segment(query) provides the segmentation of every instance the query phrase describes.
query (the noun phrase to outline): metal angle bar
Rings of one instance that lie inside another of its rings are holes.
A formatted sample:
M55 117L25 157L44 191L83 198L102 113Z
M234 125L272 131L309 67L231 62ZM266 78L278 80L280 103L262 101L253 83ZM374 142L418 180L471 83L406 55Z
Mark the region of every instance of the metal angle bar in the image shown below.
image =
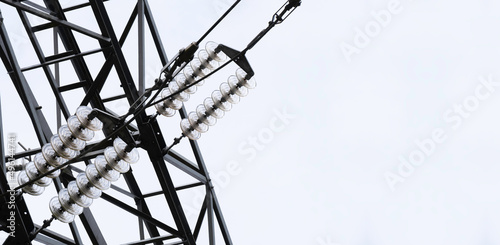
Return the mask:
M74 241L67 237L51 230L47 229L42 229L39 235L41 234L45 236L53 239L64 244L76 244L75 241ZM38 229L42 226L35 224L36 229ZM37 240L36 238L35 240Z
M180 245L185 243L185 241L177 241L179 242L166 243L162 245Z
M52 238L46 236L42 234L38 234L36 238L34 240L43 244L56 245L71 245L76 243L66 243L58 241Z
M60 93L60 64L58 63L54 65L55 75L55 84L58 89L57 91ZM59 54L59 48L58 35L56 29L52 29L53 39L53 46L55 55ZM57 128L60 128L62 119L61 114L61 109L59 105L60 104L56 104L56 112Z
M176 187L175 190L178 191L191 188L200 186L204 185L204 183L198 182L199 183L195 183L181 186ZM155 196L164 194L163 191L155 191L157 192L147 193L149 194L144 194L143 197L144 198L154 197Z
M168 58L164 49L164 47L162 43L161 38L155 23L148 1L144 1L145 12L145 16L148 23L149 28L158 53L163 66L168 63Z
M173 157L168 154L166 154L163 158L168 162L179 169L191 176L199 181L203 183L207 183L207 178L197 171L180 161L176 158Z
M91 212L89 208L84 208L84 209L83 213L79 215L81 221L89 237L93 244L96 244L103 245L107 244L103 235L100 230L98 225Z
M61 58L62 58L76 54L71 50L64 52L58 52L58 51L55 46L54 49L54 55L44 57L47 62L60 59ZM54 39L54 45L57 46L57 42L58 43L56 39ZM54 33L56 33L55 38L57 38L57 32Z
M21 71L25 72L31 70L42 67L61 62L79 57L81 57L97 53L102 51L106 48L98 48L100 49L96 49L85 52L77 53L79 54L68 55L69 52L63 53L62 53L58 56L66 56L60 58L52 57L56 59L54 59L47 61L50 57L46 57L46 61L40 64L36 65L34 65L22 68Z
M139 241L127 243L121 245L141 245L148 244L156 242L159 242L171 239L177 238L179 237L169 235L165 235L165 236L156 237L147 239L143 239Z
M103 103L109 102L121 99L126 98L126 95L124 94L120 95L114 96L111 97L102 99Z
M17 8L17 9L22 10L37 16L44 19L57 23L60 25L65 26L71 29L93 38L100 40L98 41L109 42L110 39L92 31L77 25L64 20L60 20L60 19L44 12L38 10L27 6L17 1L11 0L0 0L0 2L10 5Z
M226 223L224 219L220 205L216 196L215 193L214 189L211 189L213 202L214 206L214 211L215 215L217 218L219 226L220 229L226 244L228 245L232 245L233 244L229 233L228 230Z
M140 197L136 197L138 196L134 194L119 187L113 184L109 187L112 189L118 192L128 196L132 198L138 198Z
M140 240L144 240L145 239L144 226L144 222L142 218L138 217L139 232L139 236ZM142 201L138 201L136 202L137 208L138 210L142 210Z
M40 10L49 14L53 14L50 10L40 5L28 0L24 0L23 2L22 0L22 3L26 3L25 4Z
M215 245L215 237L214 218L214 208L212 194L210 190L212 186L208 185L206 187L207 194L206 192L207 211L208 215L208 221L207 219L208 224L209 244L211 245Z
M139 237L141 240L145 239L144 226L143 224L145 223L143 222L142 218L138 218L139 232Z
M32 26L31 29L32 32L36 32L44 30L55 27L56 25L57 27L57 24L53 22L48 22L50 23L41 24L36 26Z
M87 85L87 83L85 82L75 82L77 83L67 84L69 85L59 86L58 92L64 92L72 90L79 88L81 88Z
M86 7L90 6L90 3L88 2L86 3L79 4L71 7L64 8L63 11L63 12L67 12L75 10ZM103 0L103 2L110 1L108 0Z
M197 221L194 229L193 234L196 240L198 237L199 233L201 229L202 224L207 210L207 202L206 197L202 205Z
M138 217L141 217L145 222L150 223L172 234L173 235L179 236L179 231L150 216L126 204L111 196L106 193L102 193L101 197L105 200L122 209Z
M202 174L200 170L196 164L179 153L173 150L170 150L168 154L170 156L183 163L194 170Z
M139 95L140 95L144 94L145 90L145 43L144 20L144 16L145 0L138 0L137 4L138 6L138 42L138 73Z
M175 190L178 191L191 188L201 186L205 184L201 182L197 182L199 183L195 183L181 186L176 187Z

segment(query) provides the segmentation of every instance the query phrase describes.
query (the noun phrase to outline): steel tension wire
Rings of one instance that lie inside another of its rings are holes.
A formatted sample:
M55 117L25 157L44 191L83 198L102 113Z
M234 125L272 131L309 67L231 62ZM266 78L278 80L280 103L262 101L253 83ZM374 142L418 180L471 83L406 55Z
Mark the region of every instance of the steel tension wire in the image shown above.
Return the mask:
M199 45L206 36L208 36L223 19L233 10L236 6L237 5L242 1L240 0L238 0L220 17L210 28L196 43Z

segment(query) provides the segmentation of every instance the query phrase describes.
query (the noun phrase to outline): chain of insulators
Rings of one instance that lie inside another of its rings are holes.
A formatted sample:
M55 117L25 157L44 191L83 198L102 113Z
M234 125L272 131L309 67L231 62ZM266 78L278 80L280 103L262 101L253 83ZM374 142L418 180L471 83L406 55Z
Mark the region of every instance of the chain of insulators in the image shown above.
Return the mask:
M226 82L221 83L218 90L213 91L210 97L206 98L203 104L198 105L195 111L189 113L187 117L180 122L180 126L183 134L192 140L197 140L201 137L201 133L208 132L209 126L214 126L218 119L221 119L227 111L232 110L232 104L236 104L240 102L240 97L244 97L248 95L249 89L252 89L256 87L256 82L254 78L247 79L247 73L240 68L236 70L236 74L230 76Z
M33 161L29 162L22 171L18 174L18 184L22 185L43 175L57 167L78 156L80 151L84 149L86 145L86 141L90 141L94 136L96 131L101 130L103 126L102 122L96 118L89 119L89 115L92 111L91 107L81 106L77 108L76 114L68 117L67 124L62 126L58 129L58 133L52 136L49 143L43 145L42 150L34 156ZM23 192L36 196L42 194L47 186L49 186L53 178L59 177L61 170L56 170L34 182L33 184L27 185L22 188Z
M194 57L192 61L183 69L182 73L175 77L175 81L169 83L168 87L162 90L161 94L161 98L164 102L155 104L155 107L159 114L167 117L171 117L175 115L177 110L181 109L183 102L189 101L190 94L194 94L197 90L197 86L203 86L204 81L197 83L197 84L186 89L186 87L192 84L203 77L211 71L215 69L219 66L219 62L224 62L228 57L222 52L217 52L216 49L218 44L214 42L207 42L205 49L200 50L197 57ZM180 90L184 90L168 99L163 99Z
M127 152L127 144L121 138L116 138L113 142L113 146L109 146L104 150L104 154L97 156L92 164L87 165L85 172L78 174L75 180L71 181L66 188L60 190L57 196L53 197L48 204L54 218L62 222L67 223L73 222L75 216L81 214L84 208L88 207L93 203L93 199L99 198L102 194L102 192L110 188L111 184L119 179L120 175L128 172L130 168L130 164L136 163L139 159L138 149L134 148Z

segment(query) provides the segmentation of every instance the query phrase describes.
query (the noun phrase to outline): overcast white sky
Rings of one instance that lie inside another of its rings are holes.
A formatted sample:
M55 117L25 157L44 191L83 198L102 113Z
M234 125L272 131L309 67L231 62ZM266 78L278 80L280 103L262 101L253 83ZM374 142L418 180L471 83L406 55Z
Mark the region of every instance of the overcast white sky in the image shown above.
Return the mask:
M500 116L500 72L499 2L490 0L470 1L391 0L305 1L289 18L271 32L247 55L256 73L258 86L198 141L215 184L225 218L235 244L384 245L500 244L500 197L497 193L500 185ZM233 1L227 0L193 1L150 1L166 50L170 57L201 35ZM285 0L243 1L207 39L241 50L263 28ZM20 114L19 100L2 65L0 74L4 132L15 132L22 143L33 148L38 147L25 112ZM138 239L134 219L121 218L122 211L110 210L104 200L97 200L91 208L101 222L110 245ZM55 131L54 101L43 94L50 92L44 77L36 72L28 72L27 76L51 125ZM20 27L17 14L12 7L0 4L5 24L17 48L30 46ZM233 65L208 81L186 105L189 112L234 71ZM27 197L36 223L49 217L48 201L56 193L51 186L42 197ZM120 34L134 2L130 1L110 1L107 6ZM132 167L145 190L158 191L158 184L150 182L151 170L144 154L142 161ZM167 143L180 134L178 117L160 119ZM161 67L159 60L152 55L148 55L147 72L148 83L152 82ZM92 16L83 12L67 16L70 21L93 28ZM16 54L23 66L36 64L32 51L25 47ZM130 67L136 71L136 42L130 42L125 45ZM195 207L199 195L195 193L180 194L186 208ZM82 94L65 95L71 111L76 109ZM93 75L98 70L101 57L88 57ZM58 221L49 228L68 234L68 229ZM185 140L176 150L191 158ZM75 82L73 75L62 73L62 84ZM41 34L46 48L51 46L51 34ZM109 107L122 113L127 108L118 102ZM92 50L97 43L88 41L81 50ZM154 215L168 218L158 205ZM152 209L164 199L151 199ZM179 181L189 182L170 168ZM117 94L111 85L104 93ZM121 222L109 224L110 219ZM75 2L66 0L65 6Z

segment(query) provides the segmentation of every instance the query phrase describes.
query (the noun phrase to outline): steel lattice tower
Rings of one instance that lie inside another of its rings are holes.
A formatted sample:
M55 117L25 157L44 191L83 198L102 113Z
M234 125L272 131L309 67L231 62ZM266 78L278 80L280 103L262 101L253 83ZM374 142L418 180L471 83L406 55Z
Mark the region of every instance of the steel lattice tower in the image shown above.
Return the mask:
M34 70L43 71L44 78L49 84L63 120L67 120L74 112L75 108L71 108L67 105L64 94L74 91L84 91L85 97L70 99L80 101L79 105L88 106L115 115L105 104L124 99L132 106L145 92L144 70L145 62L144 54L146 48L154 49L164 67L170 61L166 54L148 0L138 0L122 32L118 33L108 14L108 10L105 5L106 0L92 0L64 8L58 0L29 1L9 0L0 0L3 8L15 8L40 64L22 68L16 57L17 51L13 46L2 20L0 27L0 56L29 117L40 146L48 143L54 134L33 92L25 73ZM140 142L137 146L145 151L153 168L161 190L154 193L144 193L132 171L123 174L128 190L115 186L111 188L133 199L136 205L132 206L103 191L101 198L116 208L121 209L143 222L149 237L128 244L195 244L204 224L208 228L209 244L215 244L215 236L221 236L227 245L232 243L228 230L208 172L197 142L190 139L189 145L197 161L193 162L173 150L165 152L166 143L156 118L143 111L136 115L135 126L131 124L126 127L135 142ZM68 224L72 234L71 238L49 229L40 229L42 224L38 224L32 218L23 195L18 195L15 206L16 230L16 237L8 237L4 244L30 244L32 240L48 244L83 244L81 237L84 231L93 244L107 244L106 237L96 220L91 208L86 208L78 217L86 230L79 230L74 222ZM194 226L190 226L178 195L179 191L203 186L205 190L205 198ZM138 82L134 80L134 76L128 65L122 48L136 22L139 28L138 40L139 68ZM74 24L67 17L67 13L88 8L94 14L84 18L93 18L98 25L97 29L93 30ZM163 196L163 204L165 212L170 212L173 219L172 224L152 217L151 206L145 199L153 196ZM53 181L57 192L67 186L81 170L73 166L69 166ZM79 80L60 86L58 64L68 62ZM101 94L103 87L110 82L112 70L116 71L120 82L115 91L120 91L117 96L106 97ZM192 184L176 186L167 167L175 167L192 178ZM46 49L37 35L42 32L54 33L54 45L61 44L61 53ZM9 196L3 195L0 213L0 226L3 231L8 232ZM98 54L105 58L96 76L92 76L86 56ZM79 159L89 165L96 156L103 154L104 150L111 142L100 145L87 145L96 148ZM0 151L1 163L4 169L8 160L5 145L0 113ZM41 147L16 153L13 157L17 159L30 157L41 151ZM77 35L93 40L99 47L84 50ZM0 193L7 193L9 189L7 177L3 171L0 175ZM36 16L46 21L41 24L31 24L29 16ZM146 35L150 36L154 43L154 47L146 47L143 42ZM248 50L275 24L273 24L249 44ZM187 118L186 110L183 105L179 112L181 118ZM114 129L104 127L103 132L106 136L112 133ZM234 60L244 64L247 59L240 57ZM289 1L299 6L301 1ZM281 15L276 24L282 22Z

